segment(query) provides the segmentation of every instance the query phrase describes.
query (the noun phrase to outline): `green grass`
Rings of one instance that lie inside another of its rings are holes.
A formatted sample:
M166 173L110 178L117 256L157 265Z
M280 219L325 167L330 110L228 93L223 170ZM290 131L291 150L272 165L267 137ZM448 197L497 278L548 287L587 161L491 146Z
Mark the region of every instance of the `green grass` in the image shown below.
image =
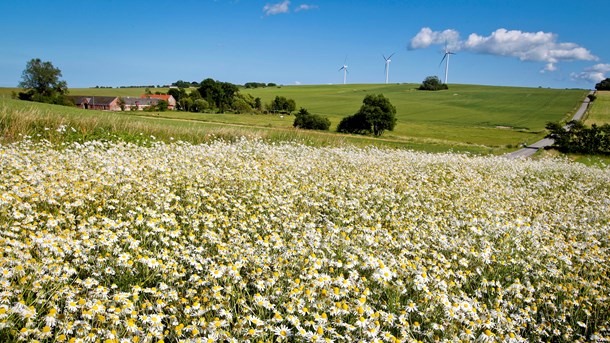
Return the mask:
M587 125L598 124L596 125L610 124L610 91L597 91L596 93L597 99L591 104L585 121Z
M138 112L137 116L131 113L116 113L117 118L127 118L155 126L155 132L164 126L175 131L201 128L246 133L280 139L295 138L309 140L314 144L330 144L347 142L357 145L376 144L411 148L416 150L437 151L455 150L482 153L503 153L524 142L531 143L545 136L544 126L548 122L568 119L588 92L584 90L573 90L463 85L452 85L450 90L437 92L417 91L415 84L373 84L363 85L342 85L287 86L240 90L268 102L278 95L294 99L299 107L305 107L312 113L329 117L332 131L343 117L357 112L366 94L381 93L390 99L397 109L398 122L394 131L385 133L380 139L316 132L295 131L292 127L294 116L239 114L220 114L173 112L152 113ZM141 88L101 89L70 89L71 94L139 96L145 90ZM0 89L0 94L10 94L13 89ZM69 111L62 108L59 112ZM162 91L167 89L152 89ZM106 116L100 112L99 116Z
M494 150L483 146L460 144L435 144L414 140L399 140L352 135L347 135L328 132L299 130L292 128L273 127L201 121L196 118L198 114L191 114L193 119L181 118L177 112L152 113L146 112L110 112L85 110L69 107L0 98L0 142L8 143L30 137L36 140L45 139L56 144L71 142L81 142L94 139L98 139L115 141L120 140L142 144L146 144L153 140L171 141L180 140L196 144L222 139L231 141L244 137L250 139L261 139L267 142L282 142L291 141L313 146L337 146L350 145L362 147L371 145L380 147L403 148L420 151L439 152L453 151L457 152L481 154L494 153ZM61 127L67 127L63 133L56 130ZM273 116L260 116L273 119Z
M534 141L545 136L544 127L547 122L566 119L575 111L586 94L586 90L570 90L462 85L452 85L450 90L434 92L416 91L416 84L368 85L291 86L275 88L244 89L243 91L268 102L277 95L295 99L298 107L306 107L310 112L328 116L334 129L342 117L355 113L359 109L365 94L381 93L388 97L397 109L398 122L394 132L388 133L388 137L406 137L478 144L496 147Z

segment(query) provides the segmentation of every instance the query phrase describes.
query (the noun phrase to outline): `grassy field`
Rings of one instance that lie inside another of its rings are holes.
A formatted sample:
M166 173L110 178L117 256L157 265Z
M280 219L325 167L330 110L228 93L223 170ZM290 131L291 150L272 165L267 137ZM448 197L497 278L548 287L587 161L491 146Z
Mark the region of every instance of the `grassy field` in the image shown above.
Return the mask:
M497 152L489 147L461 144L436 144L408 139L398 140L315 131L299 130L292 128L284 128L202 121L198 114L183 113L172 118L175 112L161 113L169 117L161 117L159 113L137 112L110 112L83 110L63 106L19 101L0 97L0 142L6 143L20 140L27 136L36 139L45 139L55 144L86 141L96 139L110 140L115 141L119 140L141 143L152 140L172 141L180 140L196 144L218 140L233 141L243 137L251 139L259 139L270 143L291 141L313 146L336 146L351 145L360 147L369 146L410 149L419 151L438 152L452 151L465 153L486 154ZM281 120L278 116L259 116L259 118ZM195 119L181 118L193 115ZM245 115L249 118L258 116ZM224 115L209 115L222 117ZM225 115L235 117L239 115Z
M370 85L293 86L277 88L249 89L243 91L262 98L265 103L277 95L295 99L297 105L307 108L310 112L328 116L334 126L346 115L353 114L358 110L365 95L373 93L381 93L390 99L397 109L398 123L394 131L387 134L393 137L415 137L423 139L442 140L497 146L531 142L543 136L544 125L549 121L555 121L567 118L575 111L580 101L587 93L583 90L568 90L460 85L452 85L450 90L437 92L415 91L415 84L383 85Z
M591 105L587 116L585 121L587 125L598 124L596 125L610 124L610 91L597 91L596 94L597 98Z
M432 151L445 151L449 150L503 153L523 143L532 143L545 135L544 127L547 122L567 119L575 110L586 94L585 90L567 90L532 88L478 86L468 85L453 85L449 91L432 92L416 91L416 84L370 84L366 85L339 85L287 86L241 90L267 102L279 95L294 99L299 107L306 107L310 112L327 116L331 121L332 131L343 117L354 113L358 110L365 95L375 93L385 94L396 107L398 122L394 131L385 133L382 139L388 144ZM293 116L260 115L165 112L161 113L138 113L158 120L165 119L164 123L172 120L182 122L174 125L191 126L194 122L223 124L230 128L241 127L245 130L283 132L292 131ZM71 89L71 94L139 96L144 89ZM333 133L326 133L334 139L355 139ZM9 89L2 89L0 94L10 94ZM307 133L306 135L319 136L324 133ZM364 142L371 142L371 138L364 138ZM163 91L167 89L153 89Z

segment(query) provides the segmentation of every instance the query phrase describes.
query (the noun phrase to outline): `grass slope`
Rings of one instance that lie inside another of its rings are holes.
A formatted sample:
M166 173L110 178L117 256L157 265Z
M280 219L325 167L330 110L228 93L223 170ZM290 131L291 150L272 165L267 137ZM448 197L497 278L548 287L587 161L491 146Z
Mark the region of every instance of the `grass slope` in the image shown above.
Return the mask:
M596 94L597 98L590 106L588 114L585 121L587 125L598 124L596 125L610 124L610 91L597 91Z
M324 142L345 141L355 142L359 145L379 142L383 145L398 146L430 151L443 151L452 150L485 153L502 153L524 142L531 143L543 137L545 124L550 121L565 120L574 112L587 92L583 90L571 90L463 85L452 85L450 90L435 92L417 91L415 84L352 84L346 85L286 86L240 90L269 103L276 95L295 99L298 107L306 107L310 112L327 116L332 122L332 131L343 117L357 112L366 94L382 93L396 106L398 122L394 131L385 133L382 139L358 138L333 133L301 132L300 136L311 138L314 143L322 137ZM207 125L224 126L224 130L230 131L238 128L242 132L252 132L266 136L270 133L284 138L294 135L292 116L168 112L152 114L141 112L137 115L150 117L148 121L161 125L182 126L190 129ZM138 96L144 91L140 88L104 89L70 89L71 94ZM10 94L11 89L0 89L0 94ZM134 114L116 114L134 119Z
M583 90L571 90L463 85L452 85L450 90L434 92L416 91L417 84L378 84L372 85L361 85L293 86L276 88L246 89L242 91L268 102L277 95L295 99L297 105L307 108L310 112L328 116L333 125L337 125L341 118L358 111L365 94L382 93L396 106L398 122L394 132L388 133L389 136L398 137L406 136L424 139L440 140L497 146L521 143L527 141L531 142L543 136L544 127L547 122L565 119L574 112L587 92Z

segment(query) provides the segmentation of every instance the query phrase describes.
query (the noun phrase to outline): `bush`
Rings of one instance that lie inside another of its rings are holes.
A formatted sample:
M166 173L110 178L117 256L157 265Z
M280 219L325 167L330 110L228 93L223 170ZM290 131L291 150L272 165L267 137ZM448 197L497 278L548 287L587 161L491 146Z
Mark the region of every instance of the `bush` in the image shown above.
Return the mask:
M308 112L305 108L301 108L296 115L293 125L295 127L304 129L321 130L329 130L330 126L330 120L327 118L316 114L312 114Z
M448 89L448 86L440 81L440 79L436 76L428 76L422 83L418 89L421 90L428 90L433 91L440 90L444 90Z
M276 113L276 112L289 114L296 109L296 102L292 99L288 99L282 96L276 96L274 100L267 105L267 111Z
M387 97L386 99L381 93L377 95L368 95L364 98L363 103L359 111L355 114L342 119L337 128L338 132L346 133L367 134L371 133L378 137L386 130L393 130L396 123L396 110Z
M607 78L596 84L595 89L598 90L610 90L610 78Z
M567 153L596 154L610 155L610 124L605 124L598 127L595 123L589 128L585 126L579 121L571 121L565 127L560 124L551 122L546 125L546 128L550 133L545 137L554 139L554 146L560 151Z
M587 94L587 98L591 101L589 102L594 102L597 98L597 96L593 94L589 94L588 96Z

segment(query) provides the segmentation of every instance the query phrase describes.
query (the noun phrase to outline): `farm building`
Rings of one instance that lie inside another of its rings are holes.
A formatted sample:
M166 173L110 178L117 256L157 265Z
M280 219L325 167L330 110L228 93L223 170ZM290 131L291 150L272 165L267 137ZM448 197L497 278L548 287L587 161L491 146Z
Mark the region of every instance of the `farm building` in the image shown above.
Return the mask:
M142 110L148 107L157 105L160 99L150 98L140 98L126 97L122 97L125 103L125 110Z
M117 97L101 96L69 96L76 106L83 109L102 110L108 110L115 111L120 110Z
M83 109L117 111L121 111L119 97L103 96L69 96L76 106ZM124 109L127 110L143 110L151 106L156 106L161 99L151 97L147 98L121 97L125 104ZM173 110L175 107L175 99L169 94L168 108Z
M145 99L143 98L157 99L166 101L168 104L168 109L171 110L175 109L176 104L176 100L175 99L172 95L164 94L144 94L139 98Z

